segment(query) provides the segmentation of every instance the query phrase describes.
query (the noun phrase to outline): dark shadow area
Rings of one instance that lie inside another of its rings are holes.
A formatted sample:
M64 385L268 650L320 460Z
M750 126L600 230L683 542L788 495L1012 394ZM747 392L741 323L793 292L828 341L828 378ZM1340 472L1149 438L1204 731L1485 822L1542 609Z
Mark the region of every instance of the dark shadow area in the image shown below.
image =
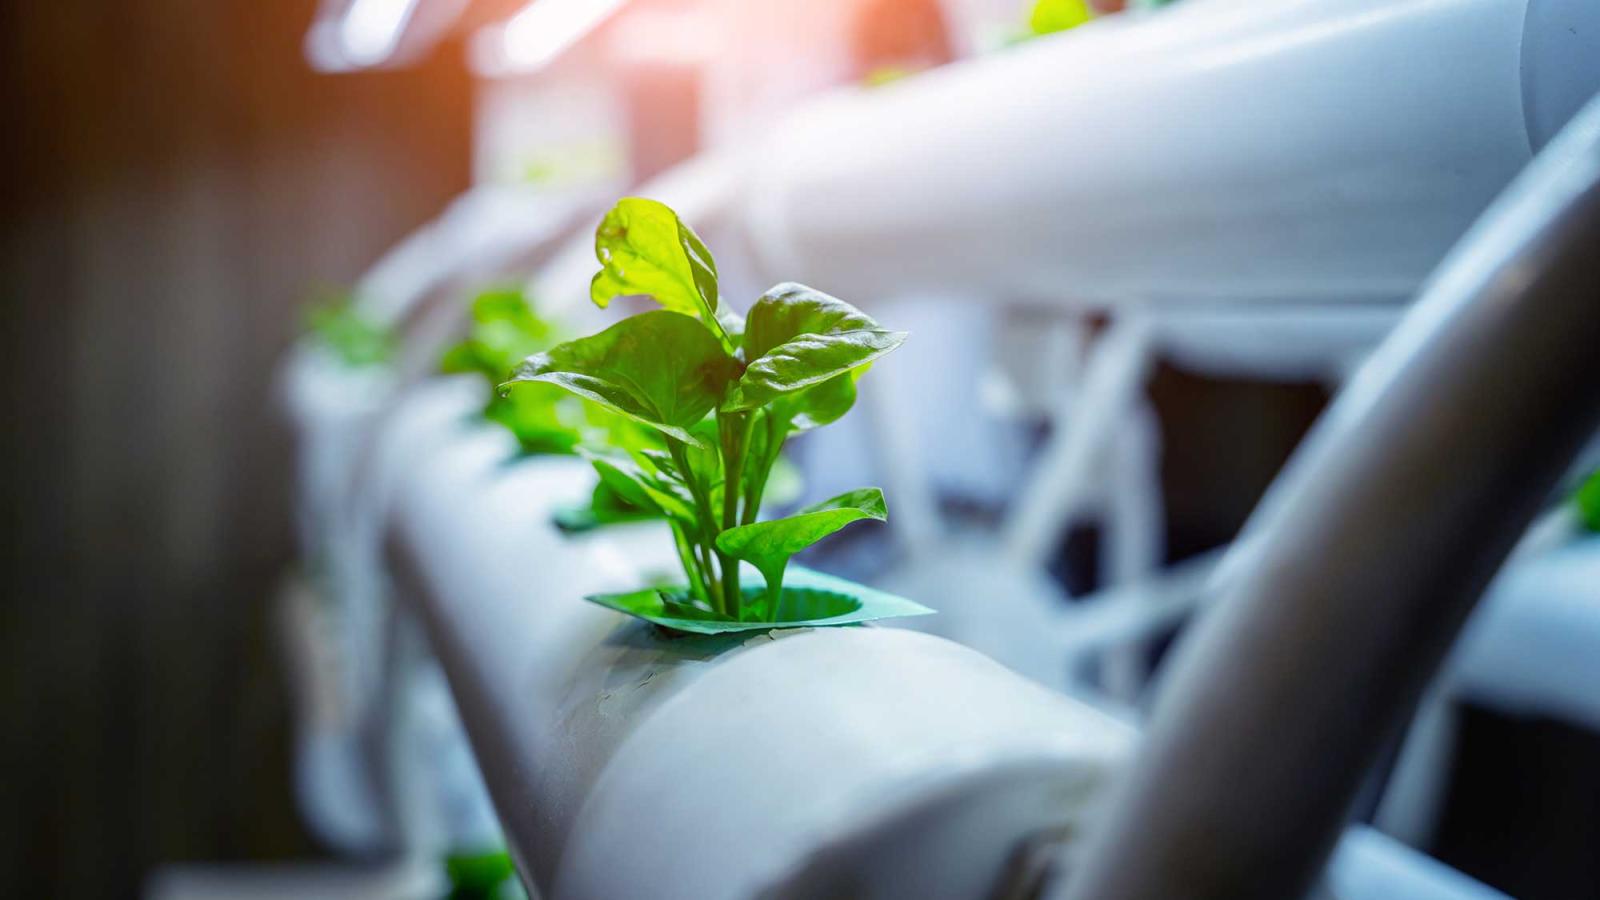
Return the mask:
M157 861L301 857L315 852L293 809L290 787L291 717L278 651L275 595L290 558L288 440L275 394L274 368L318 285L349 285L381 251L437 212L468 181L469 82L454 52L406 72L344 77L317 76L304 64L301 41L315 4L307 0L284 3L65 0L0 7L0 49L8 157L0 227L0 333L4 334L3 546L4 598L0 611L0 696L6 716L0 865L7 897L130 897Z
M1469 705L1462 709L1458 755L1440 830L1430 851L1443 861L1522 900L1560 900L1593 894L1600 885L1600 767L1600 735L1556 721L1507 716Z

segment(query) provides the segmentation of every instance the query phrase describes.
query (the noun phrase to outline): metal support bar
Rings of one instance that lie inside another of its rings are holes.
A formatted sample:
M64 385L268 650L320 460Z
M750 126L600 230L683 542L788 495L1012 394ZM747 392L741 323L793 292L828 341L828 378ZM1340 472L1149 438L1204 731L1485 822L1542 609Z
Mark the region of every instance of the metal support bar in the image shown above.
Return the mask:
M1091 351L1078 394L1065 397L1063 410L1052 419L1054 430L1019 497L1019 507L1009 513L1004 528L1005 553L1022 565L1042 569L1051 553L1057 548L1063 531L1088 499L1099 455L1116 430L1117 421L1131 410L1151 362L1149 322L1135 314L1117 318Z
M1178 653L1138 759L1066 891L1073 900L1194 897L1281 898L1300 895L1311 885L1343 822L1355 792L1386 739L1402 726L1480 593L1600 418L1600 104L1592 101L1513 184L1448 256L1414 308L1320 423L1250 524L1263 546Z

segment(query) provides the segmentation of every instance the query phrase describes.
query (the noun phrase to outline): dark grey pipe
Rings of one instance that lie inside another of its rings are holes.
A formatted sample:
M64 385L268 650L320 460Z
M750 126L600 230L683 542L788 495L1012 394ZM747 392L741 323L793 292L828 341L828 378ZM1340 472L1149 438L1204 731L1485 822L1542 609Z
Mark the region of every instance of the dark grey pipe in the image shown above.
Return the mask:
M1494 204L1436 271L1411 313L1324 417L1250 524L1250 556L1236 567L1219 602L1178 652L1137 761L1066 889L1071 900L1296 897L1309 889L1344 822L1355 792L1385 740L1404 722L1480 593L1586 438L1600 426L1600 105L1589 104Z

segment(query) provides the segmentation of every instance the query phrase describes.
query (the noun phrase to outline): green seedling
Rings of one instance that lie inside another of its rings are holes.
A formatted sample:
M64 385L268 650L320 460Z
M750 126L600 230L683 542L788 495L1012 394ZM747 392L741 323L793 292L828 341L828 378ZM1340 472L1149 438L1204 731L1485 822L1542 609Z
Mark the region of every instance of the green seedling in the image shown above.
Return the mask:
M472 303L470 330L465 340L445 351L440 366L445 373L479 373L493 386L505 379L522 358L556 344L560 337L554 326L539 317L522 292L514 289L492 289L479 294ZM515 435L524 454L572 454L584 437L585 415L582 402L557 388L521 390L507 397L489 389L483 416L502 425Z
M1580 486L1573 497L1573 501L1578 511L1580 519L1587 530L1600 533L1600 469L1596 469Z
M393 336L387 329L363 316L349 294L335 293L326 296L310 308L306 315L307 328L314 337L347 365L354 367L372 366L388 362L393 355Z
M446 900L492 900L496 898L525 896L515 881L516 870L508 853L504 849L478 852L456 852L445 856L445 871L450 887Z
M1095 12L1086 0L1036 0L1030 9L1027 26L1029 36L1042 36L1072 29L1087 23L1095 18Z
M799 284L783 283L762 294L742 319L720 303L716 264L706 245L669 207L651 200L627 197L607 214L596 232L596 253L602 267L591 282L591 299L602 308L618 297L647 296L663 307L628 317L595 335L563 343L527 357L503 389L512 395L531 386L558 386L645 426L653 433L654 445L625 434L610 441L610 452L588 454L604 485L626 502L666 518L688 583L682 597L658 597L672 620L733 623L779 621L786 601L782 586L790 556L854 521L887 518L883 495L875 487L853 491L780 519L758 521L758 512L783 446L789 436L836 421L855 403L856 382L873 362L898 347L906 335L886 329L848 303ZM765 591L745 592L740 581L740 561L750 562L764 577ZM627 603L607 603L644 616L637 597Z
M446 373L478 373L491 385L482 416L508 429L516 438L522 453L529 455L571 455L585 442L605 443L614 436L626 443L644 445L652 439L645 428L553 385L530 385L504 396L495 389L526 356L554 346L560 339L560 329L542 318L521 290L497 287L477 295L472 305L470 330L465 339L445 352L439 368ZM655 518L656 514L629 504L603 483L596 488L589 503L556 510L555 523L566 531L583 531L603 525Z

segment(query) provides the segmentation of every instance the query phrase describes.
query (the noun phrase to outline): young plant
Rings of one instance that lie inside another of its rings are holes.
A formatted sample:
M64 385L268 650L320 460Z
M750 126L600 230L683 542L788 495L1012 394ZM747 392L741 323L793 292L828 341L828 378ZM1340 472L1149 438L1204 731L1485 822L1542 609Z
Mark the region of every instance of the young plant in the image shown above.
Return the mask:
M439 368L446 373L478 373L487 379L490 386L483 416L503 426L516 437L522 453L529 455L573 455L584 441L603 443L615 436L641 446L650 440L642 426L549 384L530 384L504 395L495 389L526 356L556 344L560 332L553 324L541 318L521 290L505 288L488 290L474 298L471 315L472 323L466 339L445 351ZM603 483L596 488L589 503L560 508L555 514L555 522L566 531L582 531L603 525L654 518L656 514L628 503Z
M1035 0L1030 10L1027 27L1029 37L1037 37L1069 30L1092 21L1095 17L1095 12L1087 0Z
M375 365L389 361L393 351L393 337L388 330L364 317L348 294L337 293L327 295L308 310L306 317L307 328L314 337L349 366L360 367Z
M446 351L439 366L446 373L476 372L484 376L492 386L504 380L524 357L554 345L559 340L555 327L538 316L522 292L514 289L492 289L475 297L471 312L472 323L466 339ZM485 418L503 425L515 435L524 454L571 454L583 438L584 415L581 402L557 388L545 386L502 395L491 389L484 411Z
M757 521L764 494L787 437L835 421L854 405L856 381L875 360L899 346L906 335L886 329L848 303L798 284L779 284L760 297L743 320L720 304L716 263L704 243L671 209L655 201L627 197L607 214L596 232L596 252L602 267L591 282L591 299L603 308L620 296L647 296L664 308L631 316L594 335L562 344L526 358L505 388L529 382L557 385L651 428L663 443L658 447L613 440L617 453L589 455L603 483L632 504L657 512L669 522L689 595L671 602L679 618L711 618L729 622L778 621L784 604L784 573L790 556L856 520L887 518L882 494L876 487L852 491L778 520ZM745 592L740 583L740 561L747 561L763 575L765 592Z
M1573 501L1578 511L1580 519L1586 529L1592 532L1600 533L1600 469L1597 469L1584 480L1573 496Z

